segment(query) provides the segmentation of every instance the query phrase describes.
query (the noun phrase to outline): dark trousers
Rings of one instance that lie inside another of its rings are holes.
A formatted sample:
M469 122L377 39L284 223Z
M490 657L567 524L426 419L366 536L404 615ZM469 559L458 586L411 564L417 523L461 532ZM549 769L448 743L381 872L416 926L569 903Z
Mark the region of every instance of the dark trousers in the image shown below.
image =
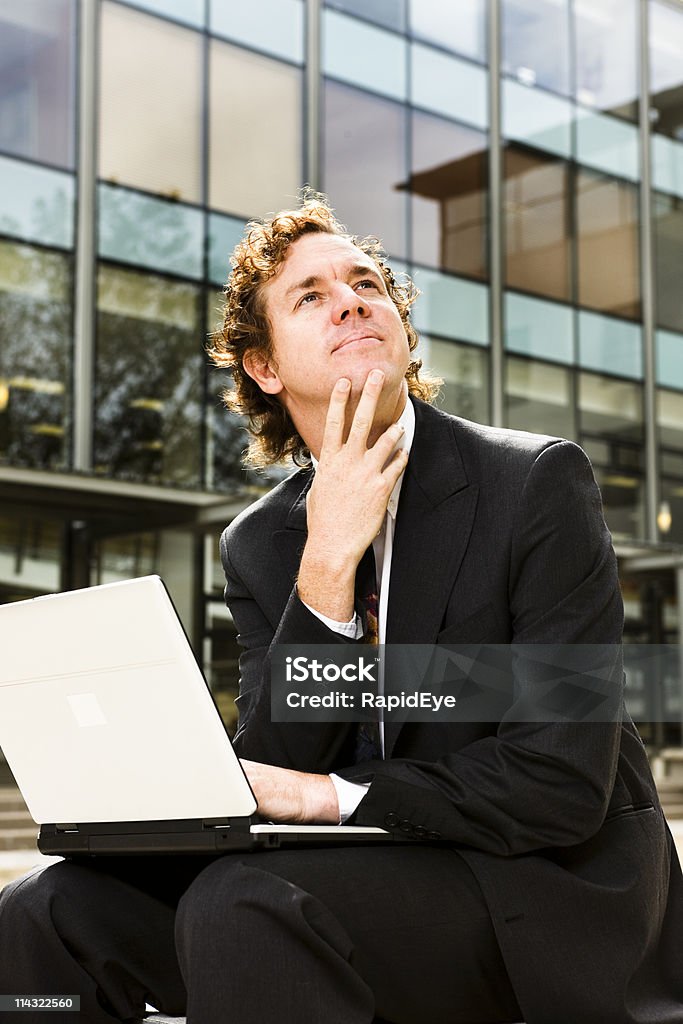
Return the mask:
M109 1024L141 1016L146 1001L172 1015L187 1012L188 1024L369 1024L376 1018L400 1024L470 1024L517 1021L520 1015L477 881L455 850L433 846L398 845L394 847L340 847L227 855L211 861L192 857L106 858L58 863L9 885L0 896L0 994L79 994L82 1013L3 1013L2 1024Z

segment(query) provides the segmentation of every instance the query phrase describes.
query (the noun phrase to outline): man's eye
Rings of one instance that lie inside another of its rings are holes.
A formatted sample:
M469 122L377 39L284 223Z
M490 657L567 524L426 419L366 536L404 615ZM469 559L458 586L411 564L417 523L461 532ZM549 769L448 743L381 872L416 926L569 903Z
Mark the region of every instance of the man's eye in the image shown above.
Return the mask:
M310 300L313 300L317 298L317 293L308 293L301 297L299 302L299 306L306 304L308 304Z
M358 288L372 288L377 289L377 283L370 279L364 279L359 282L356 286Z

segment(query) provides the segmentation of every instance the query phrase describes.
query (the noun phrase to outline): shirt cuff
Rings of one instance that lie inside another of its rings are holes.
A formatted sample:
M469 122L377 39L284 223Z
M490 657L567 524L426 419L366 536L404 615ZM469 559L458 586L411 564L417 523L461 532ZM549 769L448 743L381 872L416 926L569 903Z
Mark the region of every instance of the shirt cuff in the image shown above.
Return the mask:
M347 622L342 622L332 619L317 611L302 600L302 604L325 625L332 630L350 639L360 639L363 634L362 624L359 615L355 612L352 619Z
M353 783L346 780L333 773L329 776L336 790L340 813L340 824L344 823L356 809L369 789L370 783Z

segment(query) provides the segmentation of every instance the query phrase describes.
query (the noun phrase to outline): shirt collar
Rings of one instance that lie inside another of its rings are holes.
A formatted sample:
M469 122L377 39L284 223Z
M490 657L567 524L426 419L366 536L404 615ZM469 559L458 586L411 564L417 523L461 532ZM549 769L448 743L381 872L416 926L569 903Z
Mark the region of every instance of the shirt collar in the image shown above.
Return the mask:
M404 432L394 447L392 454L400 449L405 449L409 454L413 442L415 430L415 414L413 404L408 396L404 409L397 422L404 428ZM388 502L387 511L394 521L396 517L400 493L405 472L405 469L398 479L393 489ZM311 453L311 459L314 470L317 469L318 461Z

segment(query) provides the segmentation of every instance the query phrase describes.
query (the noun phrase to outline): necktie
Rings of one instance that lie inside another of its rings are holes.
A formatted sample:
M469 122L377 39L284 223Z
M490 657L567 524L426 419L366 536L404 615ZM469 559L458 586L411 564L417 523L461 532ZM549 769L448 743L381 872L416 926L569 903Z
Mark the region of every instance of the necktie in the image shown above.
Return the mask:
M378 613L378 598L374 552L372 544L366 551L359 565L356 575L356 595L358 610L362 621L364 633L364 643L375 645L379 644ZM362 721L358 726L354 756L354 763L382 758L379 728L379 721Z

